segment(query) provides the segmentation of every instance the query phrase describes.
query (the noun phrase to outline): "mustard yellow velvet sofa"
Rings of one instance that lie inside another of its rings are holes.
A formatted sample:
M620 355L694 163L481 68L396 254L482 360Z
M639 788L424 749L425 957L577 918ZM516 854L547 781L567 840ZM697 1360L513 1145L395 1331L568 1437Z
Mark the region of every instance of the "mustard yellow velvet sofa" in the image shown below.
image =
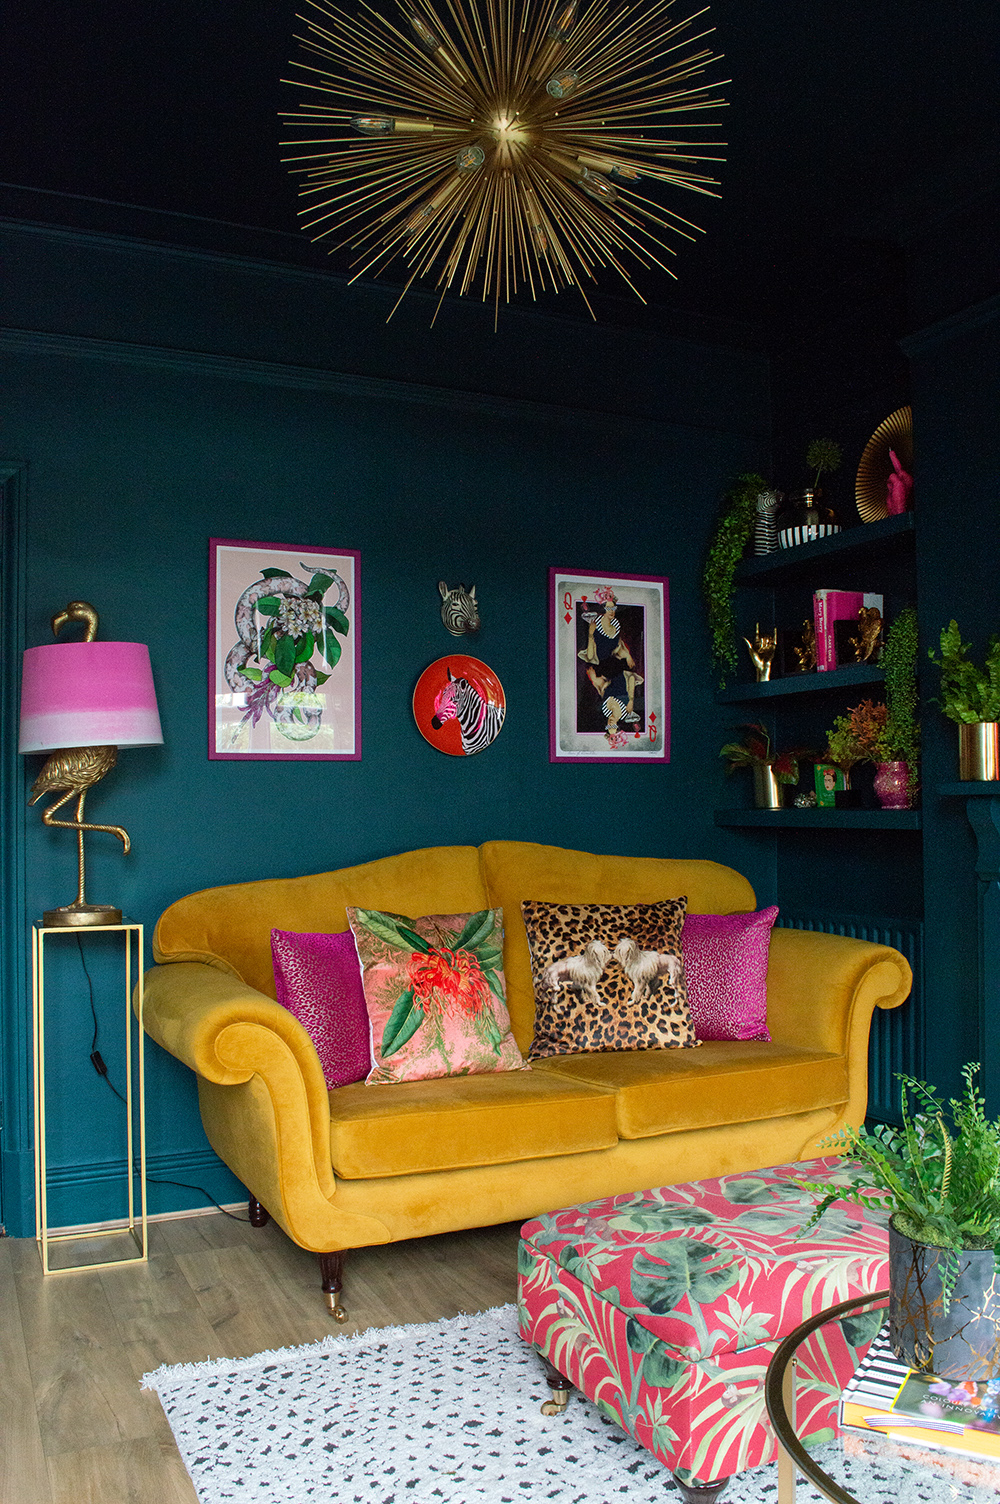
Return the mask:
M275 1001L270 929L331 933L346 930L346 905L417 915L503 907L505 927L504 962L513 1034L525 1054L532 1038L534 1001L521 899L576 903L651 902L686 895L691 913L731 913L755 909L752 886L733 869L708 861L603 856L522 842L495 841L481 846L422 849L329 873L219 887L181 898L162 914L153 938L154 967L146 976L144 1024L152 1038L197 1073L201 1115L210 1144L249 1191L252 1221L272 1216L298 1245L319 1254L327 1302L338 1319L343 1252L352 1248L529 1217L565 1204L809 1157L820 1138L866 1115L868 1035L874 1007L895 1008L908 996L912 975L904 957L890 947L831 935L778 928L772 934L767 984L770 1042L707 1042L699 1048L545 1058L526 1071L327 1090L316 1050L302 1025Z

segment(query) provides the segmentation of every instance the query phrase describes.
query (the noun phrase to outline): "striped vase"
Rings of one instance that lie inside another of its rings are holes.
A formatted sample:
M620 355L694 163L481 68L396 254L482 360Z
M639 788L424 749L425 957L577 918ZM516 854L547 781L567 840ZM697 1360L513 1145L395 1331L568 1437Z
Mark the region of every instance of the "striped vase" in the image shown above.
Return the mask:
M754 539L754 555L766 555L778 550L777 523L777 514L781 496L777 491L764 491L758 494L756 502L756 517Z

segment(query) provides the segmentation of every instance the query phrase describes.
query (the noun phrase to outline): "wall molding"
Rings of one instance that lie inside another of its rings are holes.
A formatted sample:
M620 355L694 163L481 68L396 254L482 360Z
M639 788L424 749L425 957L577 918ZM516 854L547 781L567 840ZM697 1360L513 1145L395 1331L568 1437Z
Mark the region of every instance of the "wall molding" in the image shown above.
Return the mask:
M24 761L17 751L20 667L25 637L25 562L27 465L22 462L0 460L0 628L7 669L0 682L0 780L6 792L0 806L0 1067L2 1106L0 1150L0 1221L20 1228L33 1217L33 1176L26 1182L24 1172L26 1158L33 1159L30 1101L31 1042L29 974L25 898L26 779Z
M1000 317L1000 293L913 333L899 341L900 347L909 359L917 358L942 345L977 330Z
M147 1156L147 1177L150 1193L160 1181L169 1187L184 1188L187 1184L196 1192L201 1182L217 1180L220 1174L225 1182L218 1189L231 1198L229 1203L240 1183L210 1147L174 1153ZM122 1155L110 1158L48 1166L47 1181L49 1198L63 1189L97 1188L122 1185L126 1174L127 1159ZM199 1209L204 1203L200 1198L193 1208ZM211 1183L205 1189L211 1191Z
M11 355L100 361L275 387L428 406L501 419L516 417L579 426L582 421L620 427L626 423L631 431L657 433L702 431L732 433L732 426L662 420L647 415L629 416L603 408L574 407L393 379L235 356L14 327L0 327L0 351Z

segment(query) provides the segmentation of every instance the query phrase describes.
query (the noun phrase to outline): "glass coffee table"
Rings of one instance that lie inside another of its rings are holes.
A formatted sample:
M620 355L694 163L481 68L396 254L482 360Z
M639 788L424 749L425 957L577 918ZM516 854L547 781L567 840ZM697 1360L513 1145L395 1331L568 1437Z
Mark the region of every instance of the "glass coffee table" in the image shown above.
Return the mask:
M789 1334L775 1351L768 1368L765 1383L766 1406L779 1443L778 1474L778 1504L795 1504L796 1477L799 1473L832 1504L866 1504L867 1499L882 1499L888 1495L905 1504L911 1499L937 1504L995 1504L1000 1493L1000 1464L990 1460L965 1458L952 1453L937 1452L873 1433L844 1432L811 1454L796 1433L795 1376L798 1350L814 1332L849 1315L888 1307L888 1290L842 1302L818 1313Z

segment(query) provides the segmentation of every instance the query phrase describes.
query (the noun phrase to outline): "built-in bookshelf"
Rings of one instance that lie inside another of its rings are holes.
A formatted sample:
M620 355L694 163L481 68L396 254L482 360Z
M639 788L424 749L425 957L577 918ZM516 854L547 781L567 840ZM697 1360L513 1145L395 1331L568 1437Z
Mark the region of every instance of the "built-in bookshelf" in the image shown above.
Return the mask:
M915 519L911 512L842 530L839 534L770 554L745 558L737 569L737 617L742 635L751 636L757 622L764 630L789 629L812 617L814 590L825 588L881 593L885 601L884 617L888 623L915 598ZM716 703L743 706L746 719L766 719L779 752L790 745L817 745L823 728L859 698L882 699L883 672L877 663L850 663L825 672L796 672L756 682L748 655L741 651L741 679L716 692ZM778 830L811 829L920 831L920 810L898 811L826 808L766 810L750 807L750 779L744 781L748 807L720 809L714 814L717 825Z

